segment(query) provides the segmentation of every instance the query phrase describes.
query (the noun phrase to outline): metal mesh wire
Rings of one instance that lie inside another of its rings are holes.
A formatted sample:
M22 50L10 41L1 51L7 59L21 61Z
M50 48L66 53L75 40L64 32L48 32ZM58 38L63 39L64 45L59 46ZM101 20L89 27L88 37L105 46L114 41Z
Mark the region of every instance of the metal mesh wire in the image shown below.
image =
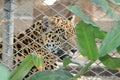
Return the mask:
M109 31L111 27L115 24L115 20L108 17L103 10L99 7L89 2L89 0L51 0L14 0L13 5L14 3L14 9L11 11L14 12L14 21L7 20L5 17L10 14L8 13L6 14L5 10L6 12L5 6L9 6L8 5L9 0L5 4L4 0L0 0L0 42L2 42L3 38L3 33L7 33L9 34L4 28L4 26L8 26L10 25L5 23L11 22L9 23L14 23L14 32L12 33L10 33L11 37L16 34L21 32L27 29L36 21L43 18L45 16L59 16L63 17L67 19L73 15L70 11L66 9L67 6L72 5L77 5L80 9L84 11L84 13L90 17L92 19L103 29L107 31ZM85 72L85 74L78 80L119 80L120 78L120 72L116 70L111 70L106 68L102 65L100 61L96 61L89 69L89 70ZM74 35L67 40L68 41L63 40L63 43L55 49L59 49L64 51L67 53L64 47L67 43L67 47L69 47L77 49L77 45L75 41L76 36ZM14 54L10 55L5 53L6 52L2 52L2 54L6 55L6 59L4 59L1 63L8 67L10 69L12 69L18 64L20 63L18 61L17 64L13 64L12 66L7 66L10 64L6 63L6 62L10 60L16 61L13 58ZM76 65L72 64L71 64L65 69L75 74L82 68ZM71 56L77 61L83 63L87 61L89 61L78 53L76 54ZM120 6L116 6L112 4L111 5L114 9L119 16L120 14ZM17 41L19 43L23 46L25 46L21 48L23 49L27 48L30 43L28 45L22 44L21 40L14 37ZM115 57L120 57L120 56L116 54L117 52L112 50L111 55ZM57 59L59 67L61 67L61 61L60 57L59 59L60 55ZM96 39L96 43L98 46L99 48L101 41L102 40ZM80 19L77 17L75 17L75 21L74 24L76 24ZM9 39L9 37L4 37L5 39ZM20 53L21 51L20 49L19 51L15 53ZM32 43L36 42L33 39ZM28 37L26 34L25 37ZM4 43L4 44L8 44L9 45L8 43ZM43 32L43 36L45 35ZM13 46L11 45L10 45L11 47ZM44 46L41 47L44 48ZM24 56L26 55L21 55ZM51 2L53 1L53 3ZM16 44L15 42L14 44ZM14 49L16 49L15 47ZM31 73L33 73L32 71Z

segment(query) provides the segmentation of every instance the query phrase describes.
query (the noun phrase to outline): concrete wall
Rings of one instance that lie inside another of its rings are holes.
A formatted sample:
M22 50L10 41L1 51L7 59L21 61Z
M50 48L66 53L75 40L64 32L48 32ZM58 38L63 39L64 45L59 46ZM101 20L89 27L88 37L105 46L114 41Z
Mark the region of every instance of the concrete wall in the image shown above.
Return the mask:
M15 11L14 9L15 15L15 20L14 18L15 22L14 20L15 26L15 33L19 32L25 29L26 28L30 27L30 26L33 22L33 12L34 0L17 0L19 1L15 0L16 1L15 6Z
M34 4L34 0L14 0L15 2L14 1L15 6L14 4L14 11L13 9L14 13L14 34L18 33L18 32L22 31L26 28L30 27L31 24L33 24L33 10L34 6L33 8ZM3 18L4 20L6 15L5 13L3 7L4 9L4 0L0 0L0 22ZM3 32L2 27L6 26L3 24L1 25L0 26L0 38L2 35L2 30Z

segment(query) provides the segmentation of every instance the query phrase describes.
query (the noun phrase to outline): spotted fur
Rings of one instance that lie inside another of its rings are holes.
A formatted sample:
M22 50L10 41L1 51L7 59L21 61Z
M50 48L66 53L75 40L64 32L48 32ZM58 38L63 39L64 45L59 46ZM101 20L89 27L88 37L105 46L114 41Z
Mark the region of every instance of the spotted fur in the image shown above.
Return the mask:
M36 51L36 53L41 55L43 59L43 70L47 69L48 70L54 70L56 67L56 57L60 57L62 59L67 56L69 55L65 54L70 52L68 51L73 51L71 52L75 53L75 49L74 51L72 47L68 42L68 39L72 37L74 34L74 30L73 25L70 21L65 19L65 18L55 16L53 17L44 17L43 20L39 20L34 23L31 27L21 32L14 35L14 42L13 46L14 50L14 57L13 55L14 65L16 65L20 63L25 56L34 51ZM2 41L0 44L0 52L2 49ZM31 69L34 71L36 71L36 69L34 68L35 70Z

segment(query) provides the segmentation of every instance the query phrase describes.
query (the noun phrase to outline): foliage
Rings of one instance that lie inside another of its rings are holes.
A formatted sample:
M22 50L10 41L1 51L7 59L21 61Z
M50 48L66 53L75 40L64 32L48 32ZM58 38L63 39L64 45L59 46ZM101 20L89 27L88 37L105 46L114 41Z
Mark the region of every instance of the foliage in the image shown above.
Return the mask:
M81 71L75 76L74 77L73 79L76 80L76 78L83 74L91 64L95 61L99 59L106 67L113 69L119 69L120 67L120 58L115 58L111 56L109 56L109 53L113 50L117 49L119 53L120 51L120 28L119 24L120 26L119 16L118 18L114 11L109 5L107 1L103 0L90 0L90 1L99 6L105 11L107 15L116 20L118 20L117 22L109 32L106 32L102 30L86 15L80 10L79 9L77 6L69 6L68 9L74 13L82 19L82 21L81 21L76 25L76 29L75 29L76 31L78 47L81 55L85 56L91 61L84 67L83 67ZM102 43L99 50L98 49L96 46L95 39L97 38L102 39Z
M33 66L34 65L33 61L33 57L30 53L30 55L26 56L26 58L24 58L24 59L20 65L21 66L15 67L17 68L13 70L10 76L10 80L22 80L25 76L30 70Z
M28 73L34 65L35 65L39 70L42 65L41 64L42 61L40 60L42 60L40 56L41 55L37 55L34 53L32 54L30 54L25 57L20 65L13 70L12 69L11 73L4 67L3 67L1 63L0 65L0 71L3 73L0 73L0 75L1 79L0 80L24 80L22 79L24 78L27 73L28 75Z
M108 55L107 55L105 56L104 56L100 58L99 58L103 64L109 68L114 69L118 69L119 71L120 65L120 58L115 58Z
M113 69L119 69L120 67L120 58L115 58L109 55L109 51L110 52L113 50L117 49L120 54L120 20L119 16L115 14L115 12L113 8L109 6L109 4L108 0L95 0L90 0L90 1L98 6L99 6L105 11L108 16L116 20L117 22L117 24L113 26L113 28L108 32L106 32L100 29L99 26L86 15L76 6L71 6L67 7L67 8L82 19L76 26L75 31L76 31L78 47L81 54L82 55L88 58L90 61L74 76L70 73L64 70L60 70L50 71L49 70L41 71L42 69L43 64L42 63L42 59L41 55L38 55L35 53L28 55L17 68L10 73L8 70L1 65L0 66L0 71L4 73L0 74L1 80L8 80L9 77L9 80L22 80L24 77L30 70L35 64L36 68L42 72L38 72L30 77L28 80L65 80L77 80L77 78L83 74L95 61L99 59L106 67ZM66 67L69 63L74 63L79 65L79 63L74 62L70 59L69 58L65 58L63 61L64 64L62 65ZM98 49L95 40L97 38L102 39L102 43L100 49ZM118 0L109 0L110 1L115 4L118 5L120 5L120 1Z
M82 21L80 22L76 25L76 33L77 37L78 47L79 50L83 56L87 56L88 58L88 59L92 60L96 60L98 57L98 51L95 41L95 37L93 31L93 26L89 24L87 24Z
M34 51L33 56L33 60L34 64L38 70L42 71L42 67L43 65L42 60L42 56L40 54L36 54Z
M71 80L72 76L73 78L72 74L71 74L68 72L64 70L57 70L53 71L45 70L46 71L39 72L30 77L28 80Z
M120 0L110 0L111 2L117 5L120 5Z
M120 55L120 45L117 49L117 50Z
M68 6L67 8L71 11L78 16L85 22L89 24L96 25L89 17L82 12L82 10L81 10L76 6Z
M72 63L70 59L71 58L64 58L63 61L63 66L65 67L70 63Z
M108 1L106 0L90 0L90 1L98 6L99 6L105 11L108 16L116 20L119 20L120 18L115 12L113 8L111 7L110 6ZM110 0L113 1L115 0Z
M102 42L102 43L99 53L100 55L98 56L102 57L106 55L111 51L117 48L120 44L120 28L119 24L120 26L120 21L118 21L116 25L114 25L112 29L107 33L105 38Z
M23 79L28 72L30 71L33 66L37 66L35 67L42 72L39 72L30 77L28 80L35 80L37 77L37 80L41 79L44 80L70 80L73 76L72 74L64 70L49 71L47 70L41 71L42 70L42 65L43 67L42 62L42 57L40 57L40 55L35 54L37 53L34 53L27 55L23 60L21 64L12 71L11 72L11 73L3 66L0 64L0 71L3 73L0 73L0 78L1 76L0 80L23 80Z
M0 65L0 80L9 80L10 71L1 64Z

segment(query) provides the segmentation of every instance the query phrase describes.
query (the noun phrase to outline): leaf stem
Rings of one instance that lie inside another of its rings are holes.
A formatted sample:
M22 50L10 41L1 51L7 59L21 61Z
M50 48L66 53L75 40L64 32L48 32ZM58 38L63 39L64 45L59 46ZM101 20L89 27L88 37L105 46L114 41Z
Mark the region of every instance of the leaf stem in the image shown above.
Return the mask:
M72 80L77 80L77 78L83 74L89 67L89 65L90 67L92 63L96 61L91 61L83 67L73 78Z

